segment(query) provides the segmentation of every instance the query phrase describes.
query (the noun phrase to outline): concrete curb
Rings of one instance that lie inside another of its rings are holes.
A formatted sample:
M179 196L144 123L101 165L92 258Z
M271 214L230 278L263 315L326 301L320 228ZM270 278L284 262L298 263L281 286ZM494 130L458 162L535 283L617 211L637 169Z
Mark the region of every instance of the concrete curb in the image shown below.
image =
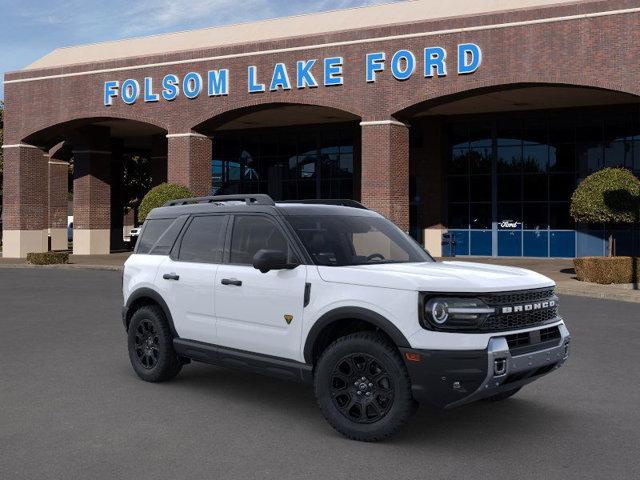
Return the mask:
M42 265L20 264L0 264L0 269L56 269L77 270L81 269L111 271L123 271L123 266L95 265L69 264Z
M562 295L576 296L600 299L620 301L635 303L640 303L640 292L638 291L621 292L601 291L592 291L585 289L576 288L572 286L566 286L558 285L556 288L556 292ZM586 287L592 287L590 284Z

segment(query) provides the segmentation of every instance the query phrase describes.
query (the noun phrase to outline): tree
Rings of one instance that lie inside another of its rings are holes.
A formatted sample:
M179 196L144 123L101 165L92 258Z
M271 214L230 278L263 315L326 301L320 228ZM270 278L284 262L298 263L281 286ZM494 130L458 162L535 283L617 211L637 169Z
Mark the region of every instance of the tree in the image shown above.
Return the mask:
M143 198L151 188L151 165L150 161L147 157L139 155L125 154L123 157L123 172L122 195L125 209L137 210Z
M571 197L571 215L576 222L589 223L620 224L637 224L640 217L640 180L629 170L622 168L606 168L590 175L581 182ZM614 238L610 235L609 242L609 256L613 253Z
M153 188L145 195L140 204L139 213L139 220L143 222L151 210L161 206L168 201L177 199L193 197L194 195L188 188L181 185L163 183Z

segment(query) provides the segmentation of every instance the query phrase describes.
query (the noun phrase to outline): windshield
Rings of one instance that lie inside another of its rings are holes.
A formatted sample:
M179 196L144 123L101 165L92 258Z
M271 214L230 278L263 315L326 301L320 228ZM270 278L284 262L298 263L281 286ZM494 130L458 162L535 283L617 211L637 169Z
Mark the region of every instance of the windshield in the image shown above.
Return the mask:
M433 258L412 239L389 221L383 218L367 216L335 216L291 216L287 217L314 261L317 265L334 266L365 265L387 263L429 262Z

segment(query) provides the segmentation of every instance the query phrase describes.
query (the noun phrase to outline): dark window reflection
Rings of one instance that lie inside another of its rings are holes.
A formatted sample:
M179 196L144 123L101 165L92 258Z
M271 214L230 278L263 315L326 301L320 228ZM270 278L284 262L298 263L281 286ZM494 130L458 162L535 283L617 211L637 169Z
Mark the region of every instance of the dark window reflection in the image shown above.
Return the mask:
M614 107L598 107L549 111L501 113L466 117L463 122L447 125L446 136L450 142L446 152L445 181L448 191L448 228L489 229L494 222L500 231L498 235L498 252L501 253L500 242L507 238L515 238L514 245L518 246L519 230L535 231L522 234L525 243L532 238L538 239L540 244L533 250L525 245L523 252L536 255L554 251L554 243L562 232L546 234L539 230L574 230L576 226L570 215L570 198L579 181L588 175L605 167L622 167L632 169L636 175L640 174L640 108L634 105L618 105ZM573 251L572 237L566 237L568 244L565 254ZM549 249L545 249L545 241L549 241Z
M498 157L497 162L498 162L497 169L498 173L519 173L522 169L522 148L521 144L516 146L499 146L497 153Z
M212 169L212 192L216 194L267 193L277 200L304 198L354 198L354 146L359 137L359 128L352 123L322 128L307 127L280 129L220 132L214 139Z
M475 229L490 229L492 225L492 208L490 203L479 203L481 204L472 203L470 210L470 228Z

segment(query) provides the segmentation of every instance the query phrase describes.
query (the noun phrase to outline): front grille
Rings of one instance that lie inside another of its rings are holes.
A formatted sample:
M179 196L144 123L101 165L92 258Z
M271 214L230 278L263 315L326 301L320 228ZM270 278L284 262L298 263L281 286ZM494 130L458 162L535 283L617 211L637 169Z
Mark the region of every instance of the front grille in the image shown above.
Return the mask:
M552 347L558 344L557 340L561 338L560 330L558 326L553 327L507 335L505 337L511 354L514 356L522 355Z
M560 330L556 325L555 327L551 327L540 330L540 340L541 342L545 342L561 338Z
M552 307L543 309L519 312L505 313L501 313L501 307L526 304L543 301L554 298L554 292L553 288L544 288L524 291L489 294L481 296L482 300L491 307L496 307L496 313L488 316L479 328L484 332L497 331L513 330L532 327L543 325L557 319L557 307Z
M530 345L531 341L529 332L514 334L506 336L507 342L510 350Z
M541 288L543 289L538 289L501 293L482 295L481 297L484 302L491 306L502 306L515 304L528 303L548 299L554 296L554 288Z
M491 314L480 327L483 331L496 331L513 330L543 325L554 320L557 316L557 307L547 308L549 309L528 312L504 314Z

